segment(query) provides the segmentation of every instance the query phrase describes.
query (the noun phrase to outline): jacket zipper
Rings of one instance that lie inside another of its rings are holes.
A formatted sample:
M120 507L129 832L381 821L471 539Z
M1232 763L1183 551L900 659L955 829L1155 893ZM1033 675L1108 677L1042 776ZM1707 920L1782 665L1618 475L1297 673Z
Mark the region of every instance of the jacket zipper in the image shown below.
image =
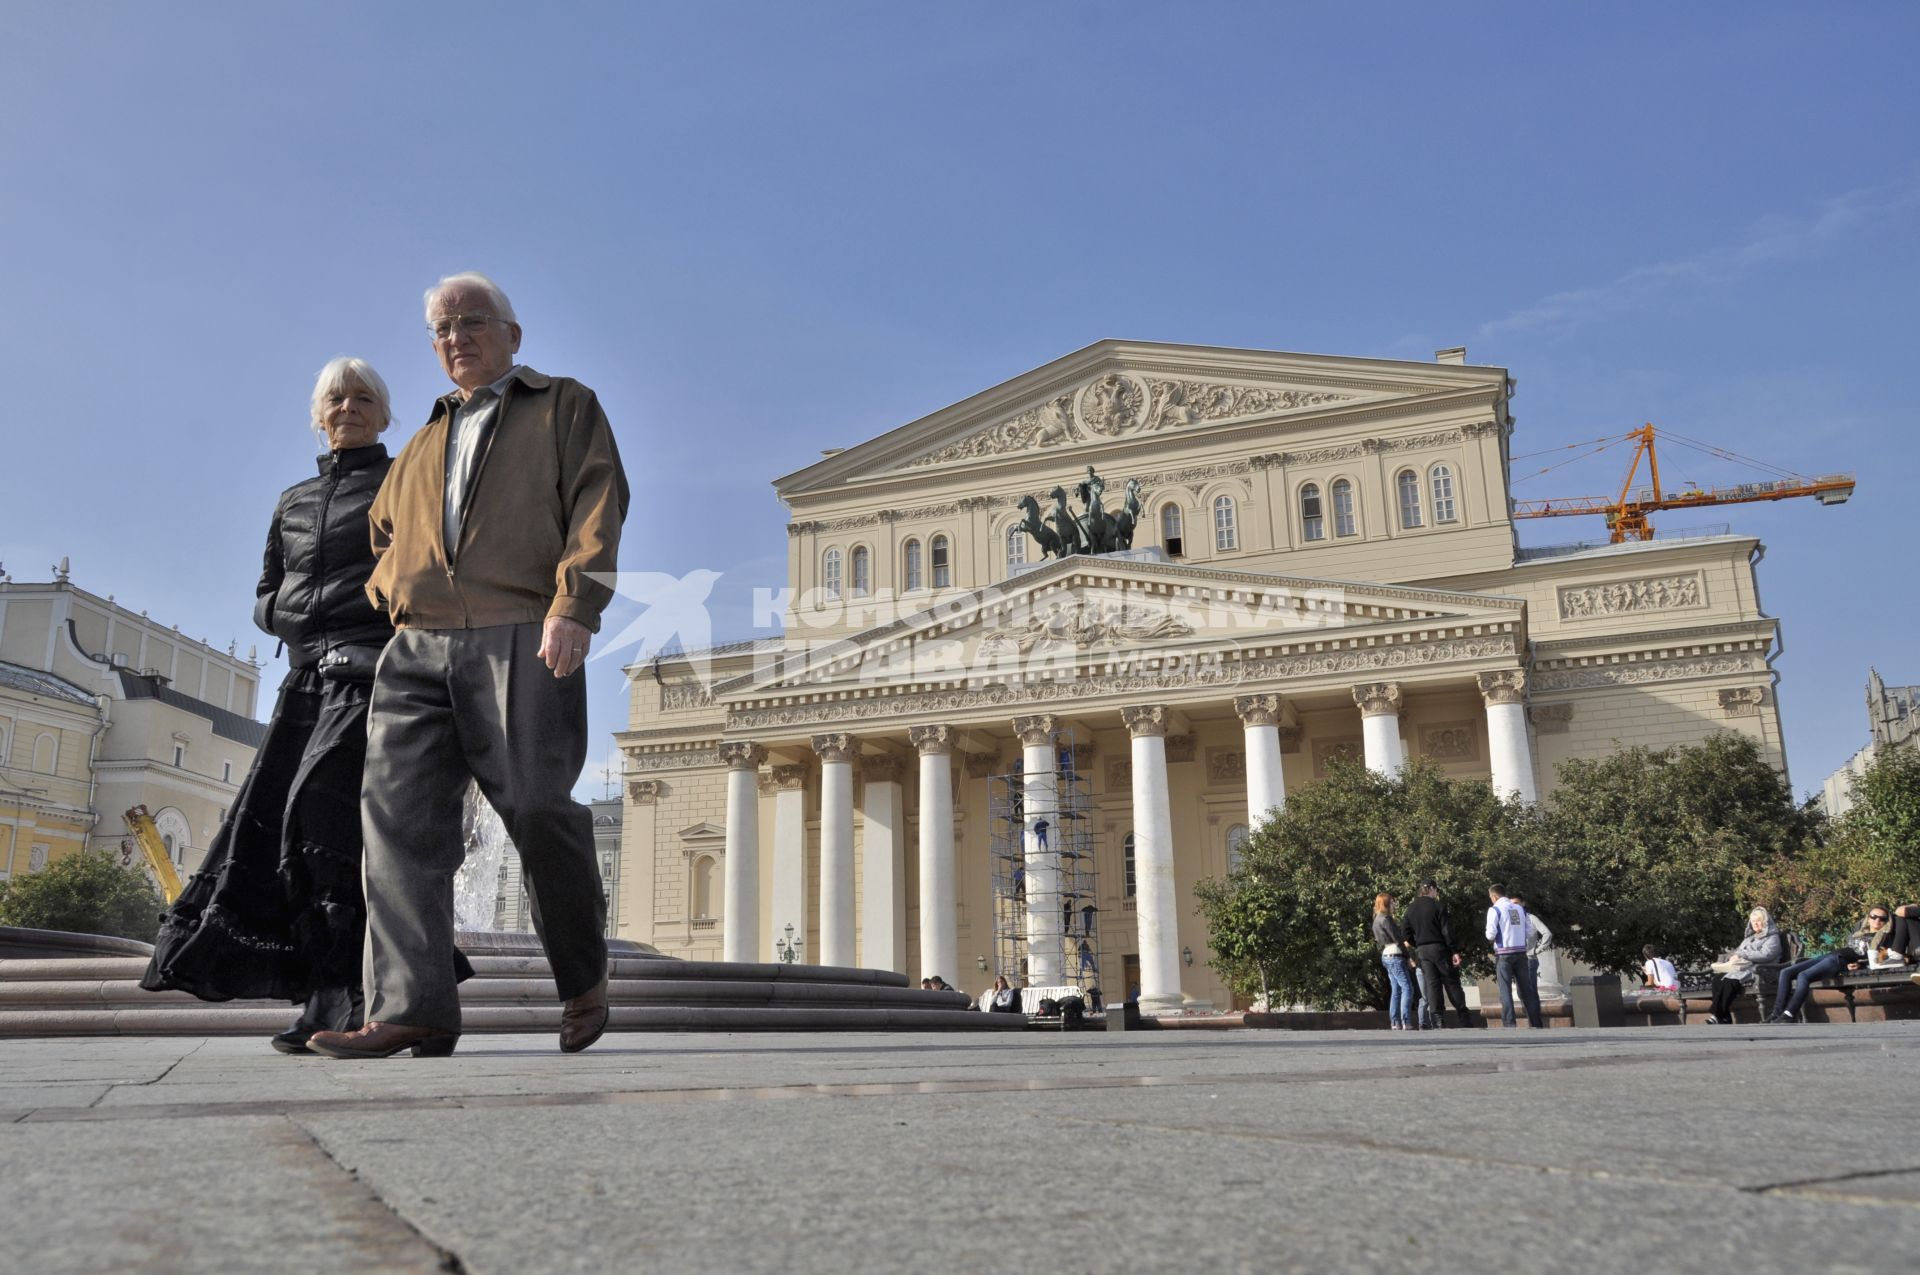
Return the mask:
M312 591L311 616L317 628L321 611L321 592L325 584L325 538L328 514L341 477L340 461L337 452L330 460L329 480L323 496L315 528L314 573L315 584Z

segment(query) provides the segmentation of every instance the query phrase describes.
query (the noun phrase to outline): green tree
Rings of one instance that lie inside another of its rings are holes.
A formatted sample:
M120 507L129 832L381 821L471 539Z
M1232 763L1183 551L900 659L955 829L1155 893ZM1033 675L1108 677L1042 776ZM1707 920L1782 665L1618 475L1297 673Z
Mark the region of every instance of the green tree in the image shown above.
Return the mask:
M1870 905L1894 906L1920 901L1920 752L1910 749L1884 749L1852 786L1853 805L1840 817L1827 825L1819 842L1799 854L1783 854L1746 872L1742 882L1752 896L1775 912L1776 916L1819 943L1850 933Z
M0 883L0 925L108 935L151 942L157 933L163 902L157 891L140 874L121 868L106 853L84 852L57 859L40 872Z
M1452 915L1470 973L1491 972L1491 953L1470 941L1481 932L1489 880L1523 881L1536 899L1551 906L1561 892L1528 866L1537 856L1539 822L1529 807L1497 797L1485 781L1450 781L1430 765L1415 765L1389 779L1352 763L1335 764L1328 779L1290 794L1285 807L1257 828L1242 849L1240 864L1227 878L1199 882L1197 893L1216 956L1213 964L1240 991L1324 1008L1386 1004L1387 984L1369 933L1375 893L1392 892L1403 910L1422 879L1434 878Z
M1618 972L1639 968L1643 944L1661 946L1680 965L1703 964L1737 939L1756 876L1766 866L1799 858L1814 841L1819 816L1795 804L1785 778L1769 764L1754 741L1743 735L1719 732L1699 745L1661 749L1628 748L1598 760L1577 760L1563 764L1545 810L1547 876L1578 885L1557 913L1556 942L1596 968Z

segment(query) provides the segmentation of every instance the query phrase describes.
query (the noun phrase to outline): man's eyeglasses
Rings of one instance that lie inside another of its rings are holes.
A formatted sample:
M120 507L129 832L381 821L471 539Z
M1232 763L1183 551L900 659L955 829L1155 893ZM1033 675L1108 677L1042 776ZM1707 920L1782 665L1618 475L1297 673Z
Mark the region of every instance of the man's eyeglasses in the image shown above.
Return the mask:
M447 341L456 330L470 337L476 337L485 331L489 324L500 321L497 316L481 314L460 314L445 317L428 324L429 329L435 341Z

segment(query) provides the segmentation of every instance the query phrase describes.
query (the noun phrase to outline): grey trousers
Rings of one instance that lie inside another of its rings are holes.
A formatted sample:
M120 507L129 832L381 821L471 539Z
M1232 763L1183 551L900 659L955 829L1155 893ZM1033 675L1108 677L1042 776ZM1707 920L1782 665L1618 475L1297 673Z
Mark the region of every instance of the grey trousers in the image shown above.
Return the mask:
M366 909L366 1019L458 1031L461 1011L454 975L453 878L463 862L462 802L470 777L497 812L520 855L535 922L563 1001L593 989L606 974L605 907L589 811L570 796L586 758L587 724L584 671L557 680L538 657L542 625L532 623L463 630L400 629L382 655L372 696L362 796Z

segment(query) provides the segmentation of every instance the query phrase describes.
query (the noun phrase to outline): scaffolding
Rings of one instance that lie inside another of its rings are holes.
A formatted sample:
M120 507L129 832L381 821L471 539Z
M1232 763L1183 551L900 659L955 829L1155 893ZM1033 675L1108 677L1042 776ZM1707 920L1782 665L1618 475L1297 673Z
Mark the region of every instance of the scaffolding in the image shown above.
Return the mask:
M1030 804L1023 761L1016 761L1011 772L990 778L989 805L993 875L993 941L996 971L1016 986L1078 987L1092 1009L1100 1003L1092 994L1100 985L1101 956L1094 818L1090 778L1077 770L1071 730L1056 736L1051 781L1033 785L1033 800Z

